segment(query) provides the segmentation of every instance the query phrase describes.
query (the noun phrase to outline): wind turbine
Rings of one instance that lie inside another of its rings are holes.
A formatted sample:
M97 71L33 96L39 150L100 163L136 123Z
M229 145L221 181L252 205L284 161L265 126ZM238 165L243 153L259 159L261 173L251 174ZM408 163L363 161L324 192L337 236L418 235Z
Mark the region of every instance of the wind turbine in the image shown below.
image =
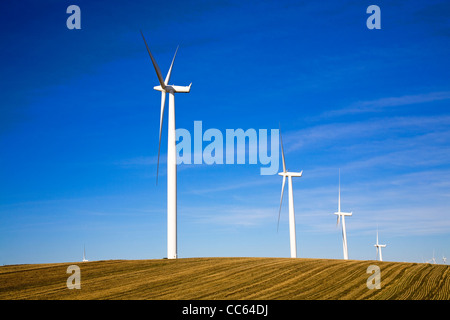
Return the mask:
M159 141L158 152L157 173L156 184L158 180L159 160L162 128L165 105L166 93L169 93L168 129L167 174L167 259L177 259L177 167L176 141L175 118L175 93L189 93L192 83L188 86L181 86L169 85L172 69L178 49L176 51L165 79L163 80L162 74L148 46L144 36L141 30L141 34L152 62L154 68L160 85L153 88L161 93L161 105L160 120Z
M446 264L446 260L447 258L443 255L442 259L444 264Z
M84 245L83 258L82 262L87 262L90 261L86 259L85 251L85 247Z
M347 240L346 233L345 220L345 216L352 216L352 211L351 213L341 212L341 207L340 186L340 169L339 172L339 186L338 207L338 212L333 213L338 216L337 217L337 222L336 226L338 226L342 216L342 227L343 247L343 251L344 259L347 260L348 258L348 253Z
M429 263L436 264L435 253L433 248L433 257L429 260L426 262Z
M387 245L382 245L378 243L378 228L377 231L376 244L374 245L376 248L377 256L377 260L379 255L379 261L382 261L382 255L381 248L387 247L385 246Z
M288 180L289 202L289 220L290 240L290 244L291 258L296 258L297 256L296 242L295 219L294 207L293 196L292 177L301 177L303 170L300 172L291 172L287 171L286 167L283 147L281 133L281 128L280 131L280 137L282 156L283 172L277 173L281 176L283 176L280 203L279 213L278 217L277 232L278 228L280 219L281 208L284 190L286 179L287 176Z

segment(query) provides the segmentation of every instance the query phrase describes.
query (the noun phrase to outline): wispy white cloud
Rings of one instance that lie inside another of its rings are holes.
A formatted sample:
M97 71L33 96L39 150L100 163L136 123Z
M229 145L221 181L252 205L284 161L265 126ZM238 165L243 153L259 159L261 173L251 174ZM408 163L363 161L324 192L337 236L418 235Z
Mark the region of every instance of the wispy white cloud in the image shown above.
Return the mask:
M342 155L339 165L344 172L349 172L358 178L348 180L342 187L344 210L353 211L354 215L348 223L348 231L355 236L373 234L377 224L386 236L415 236L448 233L450 221L447 211L450 206L450 169L446 169L450 161L450 116L422 116L378 118L355 122L324 124L284 133L283 140L286 153L292 153L288 161L295 161L295 152L334 152L338 149ZM220 194L220 203L224 198L236 200L236 204L206 205L200 208L191 203L179 210L191 223L230 227L264 227L276 222L281 181L274 179L265 179L259 176L253 179L241 180L227 179L209 184L202 184L202 188L185 190L186 199L192 195L210 199ZM319 164L305 171L301 182L295 184L294 193L297 225L307 232L322 234L336 234L336 220L333 213L337 205L337 168L332 161L325 164ZM156 157L143 157L123 161L121 165L156 165ZM259 195L266 195L265 202L252 205L248 199L236 199L235 196L249 197L249 189L258 191ZM286 224L287 200L285 196L281 220ZM386 100L382 103L388 105L402 102ZM368 169L375 169L373 174L367 174Z
M256 179L248 181L248 180L241 182L236 183L236 182L214 184L214 186L206 187L202 189L191 189L185 192L187 193L200 195L202 194L208 194L218 192L230 191L239 189L248 188L252 188L273 183L273 181L259 177L259 179Z
M342 122L329 124L319 125L295 131L289 132L284 135L285 145L285 151L288 152L306 148L322 148L330 146L347 147L354 145L361 147L361 143L374 147L388 149L394 144L400 145L399 140L403 146L406 141L408 147L414 147L417 142L424 143L425 139L433 145L448 141L450 137L450 116L427 116L417 117L397 117L381 118L348 123Z
M273 208L250 206L252 207L247 207L240 205L232 206L221 205L216 207L212 206L206 208L204 207L184 207L184 215L189 217L194 222L203 224L227 226L243 226L247 227L256 226L270 222L276 222L276 212Z
M361 101L356 102L342 109L328 111L322 114L322 116L328 116L328 117L348 114L369 113L384 111L389 108L422 103L446 100L450 99L450 91L443 91L439 92L435 92L413 95L407 95L396 97L390 97L377 99L373 100Z

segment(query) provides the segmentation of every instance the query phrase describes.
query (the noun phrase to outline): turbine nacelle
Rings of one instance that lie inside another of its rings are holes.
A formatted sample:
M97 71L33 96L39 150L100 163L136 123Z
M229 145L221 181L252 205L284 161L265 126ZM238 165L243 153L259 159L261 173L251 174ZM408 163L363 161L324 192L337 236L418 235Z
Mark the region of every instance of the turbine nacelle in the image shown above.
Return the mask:
M188 86L183 86L169 85L165 85L163 89L161 85L154 87L154 90L159 91L163 93L189 93L192 83Z
M341 212L336 212L333 214L337 215L337 220L336 225L337 227L340 223L340 221L341 217L348 216L352 216L352 211L351 213Z
M340 216L352 216L352 212L348 213L344 212L336 212L333 214Z
M299 172L291 172L285 171L287 172L281 172L277 174L281 176L287 177L291 176L292 177L301 177L303 171Z

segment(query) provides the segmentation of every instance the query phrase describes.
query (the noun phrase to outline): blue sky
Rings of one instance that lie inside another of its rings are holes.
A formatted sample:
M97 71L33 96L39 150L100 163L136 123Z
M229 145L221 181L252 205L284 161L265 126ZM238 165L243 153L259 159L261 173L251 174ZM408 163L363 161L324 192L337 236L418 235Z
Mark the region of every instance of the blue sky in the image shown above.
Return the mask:
M88 259L148 259L166 257L166 179L167 117L163 129L159 184L155 186L159 123L160 94L152 89L158 82L139 32L143 31L163 73L167 73L176 45L180 45L171 80L178 85L193 83L190 93L176 96L176 126L193 132L194 121L202 121L204 129L277 129L281 125L288 169L303 172L303 177L294 180L298 257L342 259L341 233L336 224L338 173L341 169L342 210L354 212L347 221L349 259L375 259L375 234L378 225L380 241L388 246L383 252L383 260L420 262L450 254L450 41L450 5L444 1L132 1L52 1L5 2L0 4L0 30L3 46L0 52L2 99L0 112L0 264L80 261L84 244ZM178 253L180 257L238 256L289 257L287 196L283 204L279 232L277 226L281 176L261 176L259 164L213 165L179 165L178 170ZM76 3L81 9L81 30L68 30L66 7ZM376 3L381 9L381 30L368 30L366 7Z

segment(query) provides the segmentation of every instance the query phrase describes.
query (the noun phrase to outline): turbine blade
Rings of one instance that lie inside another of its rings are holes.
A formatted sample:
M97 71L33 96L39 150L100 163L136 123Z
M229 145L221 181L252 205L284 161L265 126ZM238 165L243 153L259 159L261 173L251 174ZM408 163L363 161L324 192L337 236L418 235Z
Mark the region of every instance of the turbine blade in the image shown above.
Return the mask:
M337 219L336 227L338 227L340 223L340 214L339 216L338 214Z
M278 233L279 225L280 217L282 202L284 191L285 184L286 180L286 176L283 176L282 186L280 202L279 212L278 219L277 227L277 231Z
M340 189L340 168L339 170L339 188L338 203L338 212L341 212L341 204Z
M141 30L141 34L145 43L146 47L150 57L155 70L157 74L158 79L162 88L165 89L165 84L163 80L161 72L155 60L152 55L150 50L148 46L144 36Z
M282 141L281 130L281 126L280 128L280 140L281 146L282 156L283 172L286 172L286 167L285 162L284 151Z
M178 45L172 61L171 65L167 74L164 82L166 86L167 85L170 80L172 69L175 59L179 46Z
M162 127L163 121L164 112L165 106L165 102L166 94L167 93L163 92L161 94L161 103L160 122L159 139L158 154L157 167L156 186L158 181L159 165L160 150L161 142Z

